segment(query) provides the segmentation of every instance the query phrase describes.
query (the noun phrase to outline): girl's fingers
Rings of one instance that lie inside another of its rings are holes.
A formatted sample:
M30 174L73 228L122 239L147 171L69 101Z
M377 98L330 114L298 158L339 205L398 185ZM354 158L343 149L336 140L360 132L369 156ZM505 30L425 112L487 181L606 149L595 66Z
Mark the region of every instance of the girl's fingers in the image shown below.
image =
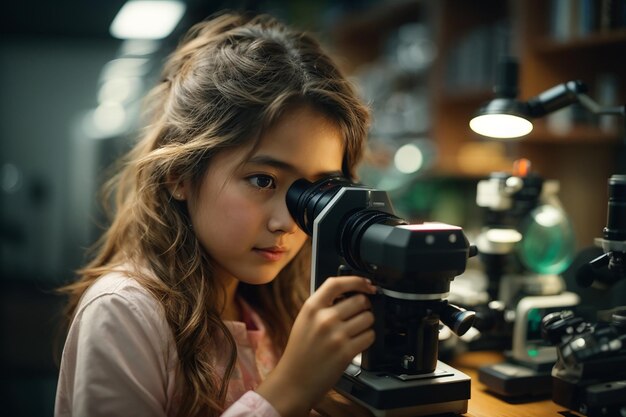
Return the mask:
M371 328L374 322L373 314L370 310L371 304L366 294L376 294L376 288L369 280L356 276L329 277L306 302L305 314L299 316L307 333L313 334L315 338L327 341L327 347L323 349L335 352L339 349L351 357L370 346L374 339L374 332ZM293 328L300 330L300 325ZM301 324L298 319L296 324Z
M369 300L366 295L362 294L356 294L345 298L338 302L333 306L338 316L342 320L347 320L356 315L362 312L371 308L371 304Z
M344 330L349 337L354 337L367 330L371 329L374 323L374 314L370 311L364 311L357 315L345 321L343 325L344 326Z
M353 345L356 352L362 352L371 346L375 339L375 333L373 329L369 329L357 335L351 339L351 344Z
M329 306L334 304L336 299L349 292L360 292L372 294L376 293L376 287L368 280L364 278L356 276L342 276L338 277L331 277L325 280L324 282L312 296L318 302L325 306Z

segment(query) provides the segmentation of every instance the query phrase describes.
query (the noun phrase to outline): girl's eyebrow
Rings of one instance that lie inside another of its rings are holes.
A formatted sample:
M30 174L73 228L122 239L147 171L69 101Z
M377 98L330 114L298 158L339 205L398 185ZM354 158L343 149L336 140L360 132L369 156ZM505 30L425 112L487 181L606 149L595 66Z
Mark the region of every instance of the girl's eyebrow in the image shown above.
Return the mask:
M246 163L252 164L265 165L273 167L282 170L291 172L296 174L300 174L300 173L296 166L285 161L277 159L268 155L256 155L249 159ZM334 171L322 172L315 176L315 179L317 179L328 176L343 176L342 170L332 170Z
M297 170L295 166L289 163L272 157L267 155L256 155L248 160L247 163L262 165L266 165L274 167L278 169L289 171L296 172Z

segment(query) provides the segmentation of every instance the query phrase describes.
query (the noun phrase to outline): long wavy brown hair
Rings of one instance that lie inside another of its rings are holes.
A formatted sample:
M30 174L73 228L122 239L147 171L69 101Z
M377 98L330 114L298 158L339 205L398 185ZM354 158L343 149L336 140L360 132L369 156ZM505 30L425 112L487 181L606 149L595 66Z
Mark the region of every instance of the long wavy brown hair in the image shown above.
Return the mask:
M93 260L81 270L77 281L63 288L69 299L67 310L68 320L72 320L82 295L98 277L124 265L139 265L150 270L150 275L134 268L127 272L149 291L162 306L173 335L180 361L178 400L180 416L214 416L224 409L229 377L236 360L236 348L232 337L220 318L219 306L223 305L224 289L212 279L212 261L202 248L190 227L186 205L173 199L168 189L170 179L187 180L197 189L213 157L224 149L253 144L293 106L310 105L337 124L345 142L343 173L351 178L362 155L369 124L369 112L359 99L353 87L311 35L290 29L271 17L222 13L192 27L165 64L161 81L147 96L147 124L138 142L122 162L122 167L107 185L114 208L111 224L96 245ZM279 355L286 344L292 324L306 296L310 264L310 247L308 243L270 284L256 286L240 283L238 292L268 324L267 329ZM216 355L229 358L226 375L217 374L215 362Z

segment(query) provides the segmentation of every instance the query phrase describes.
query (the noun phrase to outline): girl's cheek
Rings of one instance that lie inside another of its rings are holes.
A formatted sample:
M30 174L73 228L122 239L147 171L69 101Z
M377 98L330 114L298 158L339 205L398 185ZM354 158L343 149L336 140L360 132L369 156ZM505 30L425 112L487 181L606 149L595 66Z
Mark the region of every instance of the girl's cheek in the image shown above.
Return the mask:
M296 232L296 237L298 244L297 242L298 248L298 252L306 244L307 240L307 235L302 230L298 228Z

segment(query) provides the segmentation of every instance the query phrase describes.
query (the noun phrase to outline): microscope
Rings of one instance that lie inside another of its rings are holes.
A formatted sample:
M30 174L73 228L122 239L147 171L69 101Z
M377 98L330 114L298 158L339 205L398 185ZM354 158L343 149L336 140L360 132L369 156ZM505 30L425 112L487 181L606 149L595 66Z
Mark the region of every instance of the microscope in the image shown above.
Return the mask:
M574 250L574 238L570 223L558 200L559 182L552 180L546 180L532 170L530 161L526 159L515 160L512 172L493 172L488 179L479 181L476 196L477 205L484 208L484 224L481 232L477 238L477 244L488 281L488 291L489 299L499 301L510 307L516 305L520 298L527 295L551 295L561 293L564 289L564 280L558 275L570 265Z
M558 359L552 370L552 399L556 403L590 417L626 416L626 306L617 306L604 310L598 311L595 320L587 320L570 310L557 311L547 315L542 320L542 334L545 340L557 348ZM603 231L603 237L595 240L596 245L602 248L603 254L577 270L576 280L580 286L605 290L614 289L617 283L625 277L624 260L626 253L626 175L614 175L608 180L609 199L608 203L607 224Z
M335 176L321 179L313 183L300 178L287 192L287 206L300 228L312 237L311 292L315 291L328 277L345 274L354 274L370 278L379 288L379 292L371 297L374 318L375 342L349 365L335 387L341 394L366 407L376 416L419 416L443 413L465 414L470 396L470 377L438 360L438 334L441 321L458 335L462 335L473 325L474 313L449 304L446 299L453 279L465 271L467 259L476 254L476 248L470 245L461 228L441 223L410 224L395 215L386 192L350 182L346 178Z
M607 290L626 275L626 175L613 175L608 181L608 192L609 196L607 214L607 225L603 231L603 238L595 238L595 245L603 249L603 254L594 259L579 269L576 275L576 281L580 287L594 287ZM608 271L610 274L602 274L601 271Z
M517 397L549 394L551 390L551 370L556 360L556 349L545 342L541 335L541 319L551 312L577 305L580 299L575 293L566 291L564 280L559 274L569 266L574 250L574 240L571 226L557 198L558 182L545 180L530 169L530 161L522 159L515 162L512 173L497 172L477 184L477 204L485 209L484 227L477 239L477 245L487 278L489 301L488 306L477 306L477 327L481 332L477 346L505 352L505 362L480 367L478 377L492 392L505 397Z

